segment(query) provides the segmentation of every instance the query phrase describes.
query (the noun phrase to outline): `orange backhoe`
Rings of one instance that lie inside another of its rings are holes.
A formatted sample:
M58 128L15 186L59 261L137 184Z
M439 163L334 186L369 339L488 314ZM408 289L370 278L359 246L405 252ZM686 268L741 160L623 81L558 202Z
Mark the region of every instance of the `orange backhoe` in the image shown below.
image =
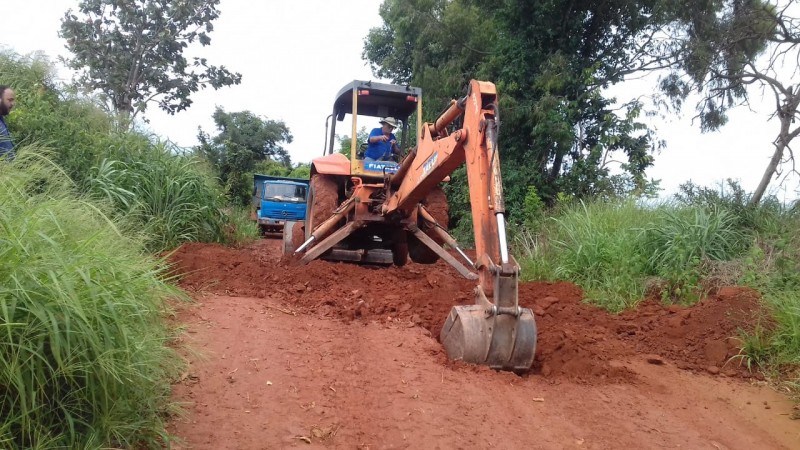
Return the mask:
M451 101L449 107L432 123L421 123L422 95L418 88L354 80L341 90L334 104L333 123L324 156L313 160L305 223L289 223L284 230L284 252L300 254L303 264L321 258L403 266L410 259L416 263L431 264L442 258L463 276L477 281L474 305L453 306L441 332L440 339L449 358L505 370L526 371L533 363L536 341L536 328L532 310L518 306L519 265L508 252L503 193L498 147L498 110L496 89L493 83L472 80L464 98ZM387 117L398 118L403 125L400 134L405 141L416 129L416 144L400 162L364 160L363 143L357 142L357 121L359 117ZM440 185L456 168L466 163L475 238L476 259L472 262L447 232L447 203ZM334 152L335 121L343 120L348 114L352 119L352 133L350 157ZM466 264L444 249L444 244L457 252ZM448 131L459 119L461 124L458 129Z

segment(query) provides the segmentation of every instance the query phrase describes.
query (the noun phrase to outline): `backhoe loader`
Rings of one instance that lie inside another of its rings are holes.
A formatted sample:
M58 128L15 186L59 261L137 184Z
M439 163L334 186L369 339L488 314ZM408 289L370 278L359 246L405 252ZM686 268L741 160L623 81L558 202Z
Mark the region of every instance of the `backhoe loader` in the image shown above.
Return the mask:
M361 81L355 81L343 87L334 103L330 136L323 156L312 160L306 222L288 223L284 229L284 252L300 255L302 264L320 258L402 266L410 259L416 263L431 264L441 258L463 276L476 281L474 305L460 305L452 307L441 332L440 339L450 359L519 372L528 370L533 363L536 341L536 328L532 310L518 306L519 265L509 253L506 235L505 212L498 146L498 110L496 89L493 83L472 80L464 97L453 101L433 123L422 123L422 94L419 88ZM447 203L440 185L460 164L466 164L475 237L476 258L473 262L447 232ZM409 145L412 131L416 134L415 144L399 163L388 161L364 161L361 143L357 142L357 119L389 116L402 121L401 148ZM351 117L352 134L350 157L334 152L335 123ZM451 248L467 265L445 249L445 245Z

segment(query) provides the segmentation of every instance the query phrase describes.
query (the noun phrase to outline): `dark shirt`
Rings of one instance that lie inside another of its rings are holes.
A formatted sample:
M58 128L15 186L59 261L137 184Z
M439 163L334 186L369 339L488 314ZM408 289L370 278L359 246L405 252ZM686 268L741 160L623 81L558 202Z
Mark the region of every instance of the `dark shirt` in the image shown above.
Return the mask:
M390 159L392 154L392 147L391 140L396 140L395 134L391 133L388 141L380 141L374 143L370 142L365 153L365 157L373 159L373 160ZM376 136L382 136L383 134L382 128L374 128L371 132L369 136L370 139Z
M0 158L4 157L8 159L9 161L15 159L15 154L12 140L6 123L3 117L0 115Z

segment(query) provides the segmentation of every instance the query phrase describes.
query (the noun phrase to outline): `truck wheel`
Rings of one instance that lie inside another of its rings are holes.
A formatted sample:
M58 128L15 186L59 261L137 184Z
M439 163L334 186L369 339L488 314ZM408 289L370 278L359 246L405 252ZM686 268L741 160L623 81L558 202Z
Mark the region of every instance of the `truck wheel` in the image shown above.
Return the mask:
M446 196L442 188L437 186L422 202L428 211L446 232L448 229L448 206ZM424 264L432 264L439 260L439 256L419 240L412 234L408 233L408 245L409 255L414 262ZM440 245L444 243L424 224L420 218L419 223L420 229Z
M330 217L339 205L338 188L335 178L333 176L321 174L315 174L311 176L308 193L305 226L305 240L309 238L316 227Z

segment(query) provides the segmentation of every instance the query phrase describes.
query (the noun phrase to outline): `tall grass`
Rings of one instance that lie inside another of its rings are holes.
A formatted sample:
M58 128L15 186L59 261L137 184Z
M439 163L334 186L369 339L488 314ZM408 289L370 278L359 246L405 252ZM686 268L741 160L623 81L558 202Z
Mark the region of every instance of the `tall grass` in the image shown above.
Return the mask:
M104 160L92 169L87 177L87 190L97 196L110 200L118 212L124 215L148 236L147 248L152 251L160 251L173 248L186 241L205 241L220 242L224 240L224 227L227 220L220 208L222 197L209 174L205 170L199 160L173 154L166 146L159 144L143 151L128 161Z
M640 251L647 257L647 274L659 277L666 283L661 289L662 296L677 299L695 300L703 294L700 282L706 275L707 261L729 261L742 254L749 244L748 236L736 227L736 217L724 209L697 207L681 207L665 205L658 209L653 221L645 227Z
M164 280L165 267L163 262L145 255L142 243L121 233L117 226L103 212L103 207L76 196L72 184L58 168L28 149L21 149L17 161L0 169L0 448L39 448L160 447L167 438L162 417L168 402L169 378L175 373L177 357L165 344L169 336L162 319L165 297L181 295Z
M49 148L53 159L74 182L79 192L92 194L111 201L115 215L123 216L134 225L130 229L148 236L147 249L153 251L170 249L186 241L223 241L226 218L220 211L223 199L218 184L210 169L197 159L181 155L174 149L151 136L119 127L114 117L93 104L90 99L76 95L54 81L52 64L43 56L26 57L0 51L0 79L13 86L17 93L18 105L9 117L9 125L17 143L22 145L32 143Z
M777 233L763 233L753 240L753 244L743 261L744 271L741 282L759 291L770 317L768 326L749 331L743 331L743 341L747 344L743 355L750 363L766 367L800 367L800 218L795 210L785 210L781 218L769 227L770 230L783 230ZM795 385L800 388L800 369L795 372Z
M587 300L616 312L631 306L641 299L643 292L644 268L647 260L638 250L642 225L648 220L647 213L632 202L615 203L584 203L580 202L564 208L560 214L546 222L537 239L537 246L522 250L530 257L522 259L523 272L526 278L571 280L583 288Z
M252 209L248 207L233 207L228 209L227 214L227 218L228 224L225 231L225 241L230 245L239 247L253 242L261 238L261 234L256 223L251 217Z
M765 299L771 313L772 318L776 324L774 331L768 338L771 356L778 365L800 365L800 295L796 292L782 290L768 292Z
M706 269L705 261L728 260L746 249L747 237L737 230L730 214L724 211L707 210L700 207L686 207L667 204L649 207L627 200L614 202L581 202L566 206L542 226L534 239L518 240L523 254L522 264L526 278L570 280L581 286L588 301L615 312L634 306L644 297L646 291L654 287L662 297L682 301L696 300L702 292L699 282Z

